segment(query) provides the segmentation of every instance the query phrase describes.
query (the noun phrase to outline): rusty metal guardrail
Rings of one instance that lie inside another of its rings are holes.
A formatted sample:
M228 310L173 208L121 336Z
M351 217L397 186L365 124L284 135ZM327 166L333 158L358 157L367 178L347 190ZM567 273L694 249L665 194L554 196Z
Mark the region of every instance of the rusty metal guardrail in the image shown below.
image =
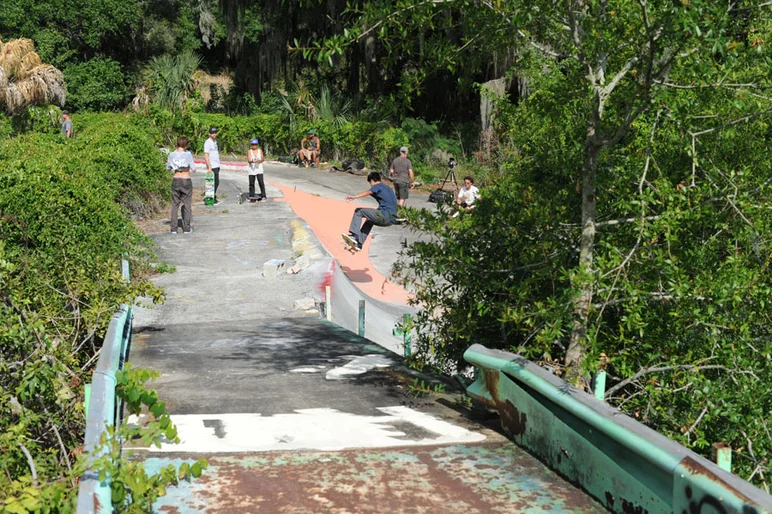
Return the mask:
M547 465L587 491L613 512L649 514L661 513L694 514L705 513L772 514L772 496L624 414L616 409L560 379L548 371L518 355L473 344L464 354L465 360L478 368L477 379L467 390L472 397L499 411L503 429L520 445L544 461Z
M108 427L114 426L120 411L120 406L116 401L116 372L122 368L130 344L132 320L132 309L124 303L113 316L107 330L97 365L92 377L92 383L86 401L87 416L84 443L84 451L89 454L90 463L101 457L107 452L100 444L101 439ZM112 513L110 477L106 476L100 481L98 470L88 467L79 484L77 514ZM129 280L128 261L122 260L122 268L124 279Z

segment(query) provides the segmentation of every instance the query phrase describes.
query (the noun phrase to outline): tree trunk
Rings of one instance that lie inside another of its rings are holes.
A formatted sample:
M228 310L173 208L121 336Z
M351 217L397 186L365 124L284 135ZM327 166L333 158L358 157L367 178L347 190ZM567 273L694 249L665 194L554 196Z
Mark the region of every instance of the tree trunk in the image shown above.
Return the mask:
M585 153L582 177L582 231L581 235L578 274L574 283L580 288L573 301L574 305L574 320L570 340L565 359L568 379L575 380L580 377L581 369L587 350L587 342L586 338L588 318L593 296L593 279L592 274L596 211L596 177L599 154L602 147L596 135L596 127L599 120L596 114L588 124L585 147Z
M508 86L506 77L502 77L485 82L482 86L480 97L480 109L481 131L479 141L481 150L484 154L486 159L490 159L492 149L493 133L493 109L495 101L505 96Z

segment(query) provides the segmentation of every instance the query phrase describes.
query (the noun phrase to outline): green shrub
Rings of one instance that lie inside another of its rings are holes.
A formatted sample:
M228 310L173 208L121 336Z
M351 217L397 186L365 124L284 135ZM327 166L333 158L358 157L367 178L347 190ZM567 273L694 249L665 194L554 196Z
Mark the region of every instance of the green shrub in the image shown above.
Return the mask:
M68 90L67 105L76 110L108 111L121 108L126 105L127 93L126 81L119 62L108 58L98 57L88 61L70 66L63 70Z
M178 135L184 135L190 138L192 152L201 153L210 127L217 127L219 131L217 139L221 155L231 154L243 159L249 146L248 141L257 136L268 156L289 155L293 149L299 149L301 141L311 129L316 130L322 144L322 161L341 161L351 158L363 159L371 169L385 169L398 154L400 146L409 145L414 164L424 171L425 181L429 181L444 170L444 161L440 169L430 163L431 154L438 149L460 156L460 145L454 140L440 136L437 126L420 120L406 120L402 127L389 127L385 123L357 120L340 123L318 120L314 122L299 119L293 128L281 112L260 113L249 116L229 116L219 113L201 113L188 110L183 115L175 115L170 111L151 106L145 119L156 128L156 142L162 145L171 146Z
M61 127L60 122L61 110L55 106L30 106L25 109L17 113L10 118L10 122L13 134L18 134L28 132L59 133Z
M66 141L57 134L31 133L0 141L0 339L0 412L0 448L0 503L13 508L42 502L53 512L70 512L80 463L71 456L83 442L83 385L88 381L109 320L120 303L132 303L139 295L161 300L162 292L142 277L141 271L149 268L148 240L133 224L127 215L130 210L145 210L169 189L159 150L154 145L152 124L136 116L98 114L77 116L78 138ZM129 284L122 278L120 259L125 256L140 275ZM24 451L33 454L38 481L33 481Z

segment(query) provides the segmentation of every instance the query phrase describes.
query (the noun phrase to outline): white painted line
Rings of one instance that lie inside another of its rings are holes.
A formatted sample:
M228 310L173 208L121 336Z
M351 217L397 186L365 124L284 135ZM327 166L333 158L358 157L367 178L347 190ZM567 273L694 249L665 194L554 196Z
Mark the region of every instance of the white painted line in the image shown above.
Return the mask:
M371 416L352 414L326 408L297 410L293 413L264 417L259 414L217 414L173 415L172 420L177 427L181 444L162 444L161 448L141 448L152 453L179 452L200 453L259 452L293 450L337 451L352 448L380 448L402 446L418 446L440 444L459 444L483 441L486 436L462 428L425 413L418 412L406 407L385 407L377 409L384 415ZM402 429L406 423L415 426L420 437L411 438L394 426L395 422ZM136 422L136 418L130 417L129 423Z
M288 371L291 373L317 373L321 372L324 368L322 367L316 368L318 367L298 367L300 368L295 368Z
M326 373L326 380L344 380L356 375L363 374L372 369L378 367L388 367L394 364L393 360L382 354L369 354L367 355L354 357L350 362L343 366L332 369Z

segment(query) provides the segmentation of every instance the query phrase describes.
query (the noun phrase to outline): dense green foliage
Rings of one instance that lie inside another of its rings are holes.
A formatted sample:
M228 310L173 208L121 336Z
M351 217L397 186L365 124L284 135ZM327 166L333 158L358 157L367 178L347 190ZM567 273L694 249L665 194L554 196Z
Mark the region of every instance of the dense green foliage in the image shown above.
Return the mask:
M229 107L245 114L251 104L244 94L260 105L281 88L307 87L314 96L321 96L321 85L347 94L357 110L367 107L399 120L407 115L435 120L466 122L475 120L479 113L475 83L502 76L514 54L497 45L497 40L479 39L471 42L464 34L479 25L479 16L459 19L451 9L421 27L382 24L377 31L346 30L346 36L337 36L369 3L364 1L331 1L271 2L264 0L241 0L226 2L191 0L135 0L119 1L3 0L0 35L5 40L20 37L33 39L42 58L63 71L101 57L120 63L126 82L141 89L144 69L154 58L192 51L203 57L203 67L213 74L225 70L233 73L235 87L228 98ZM328 37L353 44L332 46L332 51L319 54L304 49L315 49L314 41ZM70 95L87 96L80 88L90 85L81 81L70 85ZM391 19L391 1L378 9ZM383 36L397 35L404 41L398 45ZM433 2L422 2L419 11L431 10Z
M769 177L770 99L762 92L769 87L770 55L765 42L772 26L767 9L732 12L709 1L677 5L667 2L620 2L607 12L603 3L568 2L568 11L549 2L532 1L525 5L503 2L489 9L490 23L521 23L522 34L512 31L512 45L521 44L514 72L528 77L530 95L515 105L500 100L497 127L501 148L501 175L474 211L452 219L446 214L412 213L413 224L437 237L408 248L401 273L415 287L421 307L417 361L453 370L462 364L462 353L472 342L516 351L566 374L565 362L579 367L573 380L589 389L589 374L606 368L611 378L607 399L661 432L705 454L714 441L733 446L737 473L768 488L768 464L772 449L769 414L772 410L772 337L769 312L772 193ZM401 24L426 23L427 13L412 12ZM579 362L567 359L574 341L581 347ZM367 21L384 19L378 10ZM531 17L537 9L552 16Z
M64 74L69 93L67 100L68 105L76 110L107 111L122 107L126 103L127 93L127 86L119 63L111 59L96 58L89 61L73 65L67 68Z
M73 489L83 468L81 453L84 426L83 389L95 364L107 324L120 303L130 303L140 295L160 299L163 294L145 278L148 267L147 238L133 225L130 214L151 213L157 200L168 194L168 180L148 123L121 115L80 116L77 139L65 140L57 134L31 133L0 143L0 329L0 430L0 512L39 512L68 512L74 498ZM127 258L138 273L129 284L122 278L120 258ZM149 377L141 373L126 375L126 386L136 388ZM149 407L158 401L142 389L139 394ZM138 502L144 493L135 491L136 497L127 502ZM159 424L165 411L157 406ZM134 392L126 391L127 398L135 402ZM120 486L125 475L115 473ZM134 476L134 483L146 485ZM34 464L34 473L25 452Z

